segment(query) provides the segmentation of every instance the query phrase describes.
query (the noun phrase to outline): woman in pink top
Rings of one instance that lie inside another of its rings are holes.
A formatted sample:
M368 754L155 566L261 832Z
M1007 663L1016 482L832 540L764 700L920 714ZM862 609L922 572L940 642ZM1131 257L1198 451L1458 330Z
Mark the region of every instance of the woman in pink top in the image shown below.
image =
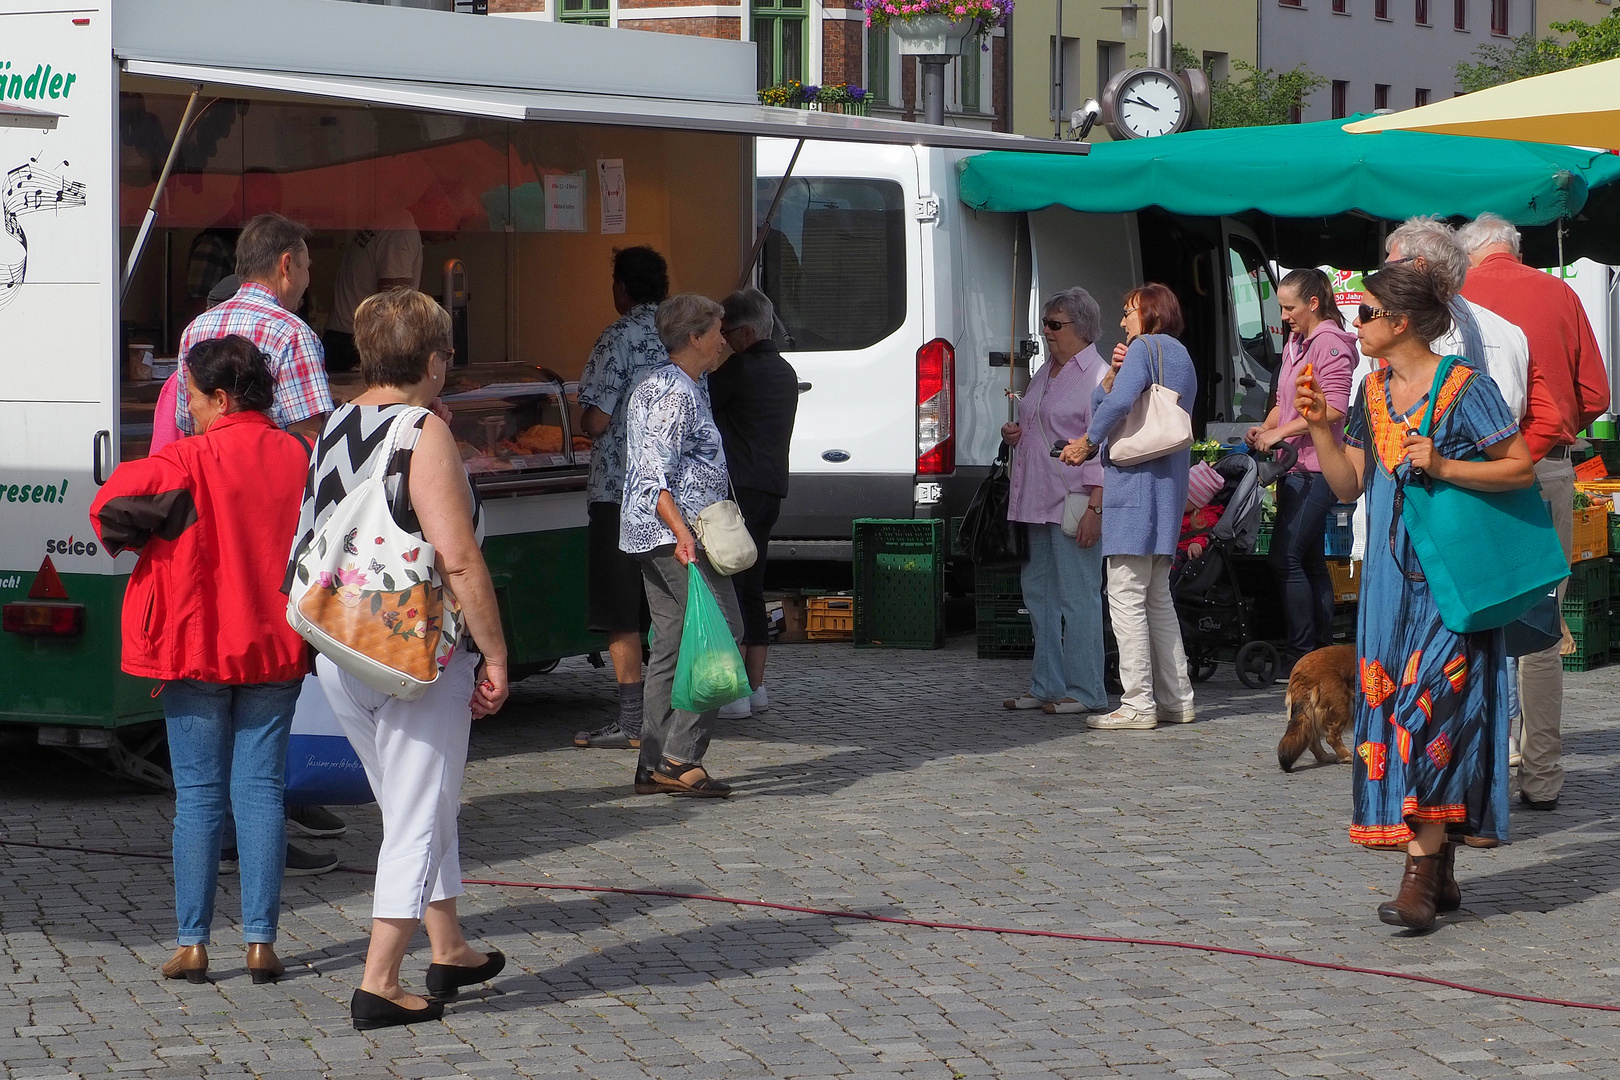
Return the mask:
M1052 715L1108 711L1103 669L1101 521L1103 470L1100 456L1078 466L1063 465L1050 451L1085 434L1090 422L1092 393L1110 367L1093 344L1102 327L1098 303L1078 286L1051 297L1044 307L1042 325L1049 360L1029 381L1019 406L1018 422L1003 426L1003 439L1014 448L1009 490L1009 520L1026 523L1031 557L1021 570L1023 601L1030 614L1035 643L1031 689L1003 702L1008 709L1041 709ZM1069 532L1065 532L1065 503L1070 507Z
M1276 518L1270 552L1271 566L1283 597L1287 624L1287 642L1282 654L1289 665L1312 650L1332 644L1333 589L1324 554L1325 517L1336 500L1322 473L1305 421L1297 412L1292 392L1280 392L1264 424L1249 429L1246 441L1258 450L1267 451L1286 441L1299 455L1295 467L1278 482ZM1341 439L1351 391L1351 375L1358 356L1355 333L1345 330L1329 278L1319 269L1301 269L1286 275L1277 291L1283 319L1292 329L1275 383L1278 388L1293 388L1308 365L1322 387L1330 411L1335 438Z

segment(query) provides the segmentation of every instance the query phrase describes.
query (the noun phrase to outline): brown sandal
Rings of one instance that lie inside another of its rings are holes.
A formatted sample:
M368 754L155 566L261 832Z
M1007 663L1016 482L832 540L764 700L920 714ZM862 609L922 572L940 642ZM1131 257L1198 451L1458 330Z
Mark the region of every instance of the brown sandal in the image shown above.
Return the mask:
M711 777L700 763L679 763L666 757L661 759L659 765L653 770L653 780L669 794L692 797L711 798L727 798L732 792L731 786ZM695 772L700 775L691 781L686 778Z

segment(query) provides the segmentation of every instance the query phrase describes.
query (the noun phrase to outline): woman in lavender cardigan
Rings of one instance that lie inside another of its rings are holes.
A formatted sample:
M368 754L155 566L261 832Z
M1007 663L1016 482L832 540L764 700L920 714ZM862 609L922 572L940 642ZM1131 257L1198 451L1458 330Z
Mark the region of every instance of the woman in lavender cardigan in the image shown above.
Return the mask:
M1126 294L1122 324L1129 342L1114 349L1115 373L1096 389L1087 436L1070 443L1061 456L1066 463L1079 464L1103 447L1105 470L1101 549L1107 560L1107 596L1118 649L1122 695L1120 707L1111 714L1088 717L1087 726L1104 729L1152 729L1158 722L1185 723L1195 720L1192 690L1168 577L1188 493L1189 453L1184 450L1133 466L1117 466L1107 456L1107 444L1141 394L1154 382L1162 358L1162 383L1180 395L1180 405L1189 412L1198 386L1191 356L1175 337L1185 325L1177 297L1164 285L1151 283Z

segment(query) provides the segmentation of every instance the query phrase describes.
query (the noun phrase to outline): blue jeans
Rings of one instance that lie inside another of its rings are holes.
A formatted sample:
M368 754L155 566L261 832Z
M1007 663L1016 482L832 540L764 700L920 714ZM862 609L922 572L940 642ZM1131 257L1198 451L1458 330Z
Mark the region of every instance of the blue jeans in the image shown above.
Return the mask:
M241 883L244 943L273 943L276 938L286 843L283 797L286 754L291 721L303 680L247 685L226 685L187 680L167 683L162 694L176 797L173 837L173 861L179 945L209 944L222 836L228 810L234 813Z
M1020 574L1025 607L1029 609L1035 644L1030 695L1048 702L1071 698L1093 711L1107 711L1108 701L1103 677L1104 659L1101 546L1082 548L1056 524L1032 524L1027 527L1030 555Z
M1277 511L1270 551L1270 564L1282 595L1288 635L1283 653L1291 661L1333 642L1333 587L1324 552L1326 516L1337 499L1321 473L1292 470L1277 484Z

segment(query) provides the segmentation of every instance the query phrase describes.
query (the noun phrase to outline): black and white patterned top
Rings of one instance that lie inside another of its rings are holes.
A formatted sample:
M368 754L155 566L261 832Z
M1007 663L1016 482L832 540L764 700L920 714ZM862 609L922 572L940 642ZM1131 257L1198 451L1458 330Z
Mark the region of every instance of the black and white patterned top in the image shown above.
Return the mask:
M411 406L400 403L381 405L341 405L329 416L313 452L284 591L290 590L297 558L344 497L374 472L394 418ZM394 519L402 530L421 536L420 524L409 502L408 481L411 456L426 413L403 434L384 481ZM469 490L472 495L474 532L480 544L483 540L483 507L469 478Z
M672 362L649 374L631 395L627 412L626 475L621 511L620 549L633 555L675 543L675 537L656 514L659 493L668 489L684 519L690 524L709 505L730 498L730 482L720 433L714 419L705 382L695 382Z

